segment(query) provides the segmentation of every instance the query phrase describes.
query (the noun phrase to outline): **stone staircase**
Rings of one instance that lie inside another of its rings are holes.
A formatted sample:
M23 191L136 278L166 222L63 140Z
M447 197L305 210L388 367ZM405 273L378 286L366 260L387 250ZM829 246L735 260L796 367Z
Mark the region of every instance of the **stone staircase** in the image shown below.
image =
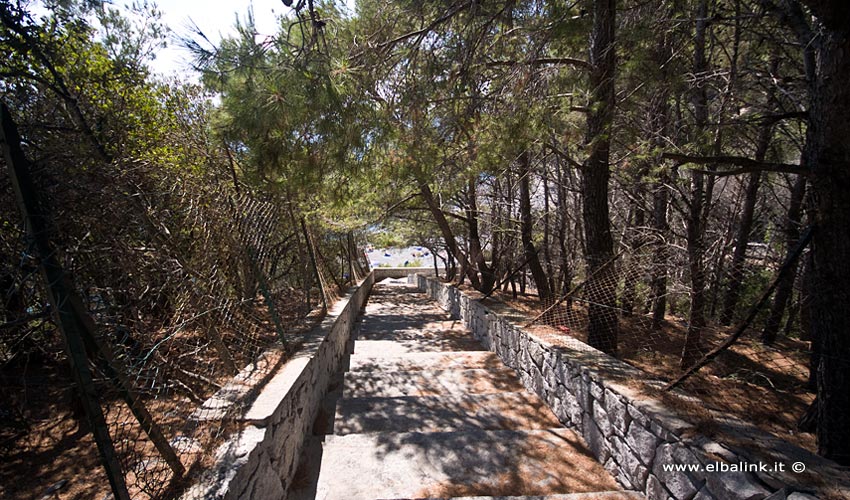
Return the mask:
M396 282L376 284L359 324L347 371L339 376L316 423L313 436L308 442L290 499L353 500L462 498L466 499L643 500L643 494L622 491L610 474L595 460L577 435L563 427L540 399L523 388L514 372L471 337L467 330L412 287Z

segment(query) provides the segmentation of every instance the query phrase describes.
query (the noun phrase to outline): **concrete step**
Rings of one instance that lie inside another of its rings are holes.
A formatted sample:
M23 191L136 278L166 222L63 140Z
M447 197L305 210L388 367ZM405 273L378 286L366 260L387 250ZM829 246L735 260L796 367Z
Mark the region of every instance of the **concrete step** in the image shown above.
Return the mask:
M540 398L528 392L509 392L494 394L451 396L343 399L338 402L333 433L339 435L374 432L428 432L476 429L494 430L501 429L543 429L561 426L559 421Z
M470 335L469 337L427 338L418 339L414 338L405 340L400 339L394 340L357 340L354 345L354 354L369 357L394 357L411 353L432 352L484 351L484 347Z
M460 321L452 319L450 315L441 309L436 308L431 305L427 306L416 304L406 305L395 305L389 306L382 304L370 307L368 304L365 309L366 315L363 319L363 324L376 329L385 329L394 326L404 326L419 322L424 323L434 323L434 327L439 323L445 322L450 327Z
M349 371L409 371L432 370L481 369L504 368L504 364L495 353L488 351L454 351L450 352L423 352L403 354L395 356L369 356L361 354L351 354L349 362Z
M411 318L404 320L366 321L361 324L353 335L356 340L393 340L397 341L414 340L428 340L437 338L468 339L472 338L472 334L467 330L456 320L416 318Z
M524 390L514 371L506 368L488 369L446 370L429 370L393 372L369 372L363 371L346 373L343 388L343 398L382 397L387 398L407 396L430 396L476 394L490 394L504 392L519 392Z
M591 455L579 438L570 430L554 429L522 431L506 430L489 431L481 430L456 432L351 434L343 436L327 436L321 450L319 474L315 482L293 490L289 498L325 500L347 499L353 500L439 498L474 496L549 495L563 493L606 492L618 489L616 482Z

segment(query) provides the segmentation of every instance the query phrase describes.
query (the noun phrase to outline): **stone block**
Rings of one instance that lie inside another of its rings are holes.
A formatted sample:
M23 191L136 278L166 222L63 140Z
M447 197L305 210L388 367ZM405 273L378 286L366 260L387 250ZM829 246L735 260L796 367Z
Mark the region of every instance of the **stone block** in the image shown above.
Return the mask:
M564 373L566 370L565 364L561 361L559 352L551 348L544 350L543 364L554 372L553 374L557 379L562 380L565 378Z
M527 377L528 381L525 386L530 390L535 393L543 399L546 399L546 393L543 381L543 377L541 371L536 365L533 365L528 367Z
M677 500L692 500L702 485L695 485L691 478L684 472L673 470L666 470L665 465L678 465L679 463L674 456L674 446L670 444L663 444L657 450L652 472L671 494Z
M596 400L604 404L605 392L604 388L600 382L593 380L589 386L590 390L590 395Z
M519 347L518 354L518 359L522 367L523 366L527 366L530 364L528 352L528 345L529 343L527 335L522 332L517 330L517 334Z
M610 451L604 436L592 418L583 418L583 435L587 443L590 450L600 463L605 463L610 457Z
M614 435L607 440L612 457L616 460L618 464L622 464L623 450L628 448L623 441L619 436Z
M610 418L614 432L621 436L625 436L632 418L629 413L627 402L618 395L606 389L605 400L606 410Z
M614 475L620 485L622 485L624 489L629 490L634 490L638 487L633 484L630 476L620 467L617 471L616 475Z
M645 428L639 425L638 421L633 421L630 425L625 440L629 447L642 464L650 468L653 464L653 459L660 441L659 439Z
M248 456L258 448L265 439L266 435L266 429L264 428L248 425L239 433L229 439L218 448L215 455L216 461L235 462Z
M571 419L568 406L563 399L559 398L556 393L550 391L547 403L555 416L557 417L560 422L566 426L572 425Z
M620 474L620 470L619 466L612 456L608 458L608 460L603 463L603 466L609 474L613 477L626 489L632 489L631 483L627 481L623 482L624 477L621 480Z
M261 499L284 498L285 493L279 477L268 458L264 456L261 458L255 473L255 481L253 487L244 498L247 500Z
M545 355L545 350L536 339L527 338L527 347L529 355L530 361L540 369L542 369Z
M642 412L631 403L627 406L627 410L632 420L636 422L641 426L646 428L650 426L650 419Z
M601 401L594 400L592 407L592 412L593 418L607 440L613 433L613 428L610 420L604 405Z
M650 474L647 479L647 483L645 493L648 500L667 500L670 498L670 494L662 484L660 480L655 476Z
M668 442L673 442L677 440L677 436L664 427L656 421L651 421L649 427L650 431L658 437L663 441Z
M817 497L811 494L800 492L794 492L787 495L787 500L817 500Z
M706 439L704 442L699 443L699 449L705 454L708 461L726 461L731 463L739 460L739 457L723 446L715 442Z
M590 382L588 378L580 376L570 380L571 391L574 395L578 403L582 408L585 411L589 412L591 409Z
M675 436L681 436L686 431L693 428L692 424L683 420L671 409L664 406L660 401L653 399L645 399L641 400L631 401L635 408L648 417L653 422L657 424L655 428L659 434L670 433Z
M519 332L512 325L505 324L505 330L504 330L508 348L514 355L519 351L520 347Z
M723 473L717 473L707 474L707 478L706 485L711 493L719 498L733 498L741 500L761 500L768 496L770 492L761 486L751 474L744 472L725 472Z
M627 445L623 444L620 450L618 460L622 472L628 476L631 483L636 490L644 490L649 473L649 469L647 468Z
M763 472L759 471L755 471L754 473L760 483L764 485L769 489L777 490L785 487L787 483L783 479L782 475L774 475L774 473Z
M585 419L587 414L574 397L570 396L569 398L565 398L565 402L566 402L570 419L575 426L582 428L584 419Z
M269 452L272 459L276 460L280 460L284 458L291 447L290 440L294 438L291 434L290 426L277 425L273 428L273 434L269 448Z
M558 382L553 369L551 365L545 362L541 370L543 383L547 393L552 393L557 392Z
M789 494L788 489L783 487L777 491L768 496L763 500L787 500L788 494Z
M698 467L704 464L706 460L700 460L697 455L688 448L680 443L676 443L672 444L669 444L667 449L672 450L672 458L676 463L696 466ZM704 482L707 474L701 470L694 470L687 473L695 483L700 482Z
M709 490L704 486L696 495L693 500L717 500L717 497L711 494Z

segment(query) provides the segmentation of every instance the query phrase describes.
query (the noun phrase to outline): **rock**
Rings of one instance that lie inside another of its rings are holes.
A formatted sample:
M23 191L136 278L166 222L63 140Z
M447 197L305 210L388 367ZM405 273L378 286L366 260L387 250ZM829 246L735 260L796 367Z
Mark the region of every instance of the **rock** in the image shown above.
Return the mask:
M787 500L818 500L816 496L807 493L799 492L795 492L787 495Z
M637 421L633 421L630 426L625 441L633 452L646 467L651 467L653 462L657 447L660 442L658 438L646 429L639 425Z
M685 472L673 470L666 470L665 465L674 465L682 463L675 458L675 450L673 445L665 444L659 447L656 453L653 469L653 473L665 487L678 500L692 500L699 490L701 485L697 486Z
M693 499L694 500L716 500L716 497L714 496L708 491L707 487L704 486L697 494Z
M254 499L261 499L284 498L286 494L281 483L279 476L273 468L268 458L264 455L261 459L256 474L256 481L252 490L247 498Z
M656 476L652 475L649 475L647 481L646 491L647 500L667 500L669 497L669 493L664 487Z
M583 434L590 450L600 463L605 463L610 456L610 452L602 432L593 420L594 419L584 419L584 432Z
M625 436L632 418L629 413L627 403L614 393L609 390L606 390L605 400L607 412L611 420L614 431L621 436Z
M717 473L707 474L707 486L712 493L719 498L733 498L741 500L761 500L768 496L770 492L758 484L755 478L744 472L726 472L722 473Z
M788 492L787 488L782 488L780 489L764 499L765 500L787 500Z
M604 403L605 391L602 385L596 381L592 381L590 385L590 393L593 398L601 403Z
M603 403L597 400L594 400L592 408L592 413L594 420L605 437L608 438L612 435L613 431L612 425Z
M627 474L632 485L638 490L644 490L649 472L648 468L644 466L630 448L623 443L619 453L619 459L623 473Z
M533 339L529 338L527 342L527 347L530 359L538 368L542 369L544 361L545 351L538 341Z
M627 410L632 420L636 422L643 427L649 427L650 421L648 417L637 408L631 404L627 405Z

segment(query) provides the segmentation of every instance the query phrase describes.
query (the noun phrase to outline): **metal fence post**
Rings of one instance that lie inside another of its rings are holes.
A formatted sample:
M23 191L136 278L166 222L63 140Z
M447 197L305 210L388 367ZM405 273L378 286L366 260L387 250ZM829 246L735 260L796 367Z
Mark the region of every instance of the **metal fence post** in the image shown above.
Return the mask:
M311 236L306 225L305 217L302 217L300 222L304 235L309 254L320 290L324 310L328 311L328 303L326 295L324 282L321 275L318 265L315 251Z
M57 323L62 333L74 380L79 390L85 412L90 423L113 493L118 500L130 500L122 469L116 455L103 412L97 397L97 392L88 363L82 331L83 327L71 303L73 288L56 258L48 237L48 222L39 205L35 186L30 175L29 164L20 145L20 136L5 104L0 102L0 121L2 125L2 144L4 156L20 210L25 218L28 232L38 252L40 269L49 299L52 304Z

